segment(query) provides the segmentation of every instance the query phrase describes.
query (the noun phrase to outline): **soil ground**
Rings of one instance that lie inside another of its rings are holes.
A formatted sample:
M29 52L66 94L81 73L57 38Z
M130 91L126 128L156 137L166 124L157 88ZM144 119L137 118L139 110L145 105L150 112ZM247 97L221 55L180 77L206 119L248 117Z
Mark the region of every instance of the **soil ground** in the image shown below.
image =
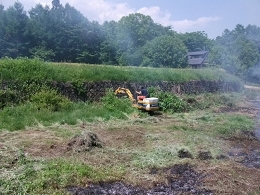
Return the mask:
M216 156L212 155L207 148L203 148L195 155L185 150L178 150L178 159L170 165L165 167L152 167L148 170L144 170L138 173L134 171L127 174L120 181L115 181L96 183L88 183L88 187L76 186L67 186L67 192L70 194L91 194L95 195L110 194L148 194L146 195L188 194L260 194L260 143L256 136L257 132L244 131L237 135L227 138L221 140L228 150L223 154ZM110 151L116 148L127 148L130 152L140 148L147 149L147 132L153 131L152 139L157 139L162 136L165 144L170 143L178 143L178 132L176 132L175 137L167 137L165 130L170 125L177 122L166 115L153 116L147 121L136 120L121 122L115 122L107 123L103 122L91 123L83 123L77 127L61 126L53 126L48 128L29 128L25 131L5 132L0 132L0 146L1 154L9 154L7 158L0 159L0 164L6 167L12 166L17 150L21 147L29 157L39 159L43 158L47 159L63 157L67 158L76 157L84 163L95 166L112 166L119 162L126 163L131 159L129 154L121 155ZM248 108L238 110L222 110L221 112L240 112L251 115L255 115L257 110Z

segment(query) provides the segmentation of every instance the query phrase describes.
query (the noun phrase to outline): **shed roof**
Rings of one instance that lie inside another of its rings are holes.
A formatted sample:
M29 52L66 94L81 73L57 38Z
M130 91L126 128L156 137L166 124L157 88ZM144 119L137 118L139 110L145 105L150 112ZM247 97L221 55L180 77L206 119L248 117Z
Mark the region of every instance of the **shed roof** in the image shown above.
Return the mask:
M194 51L192 52L188 52L187 56L188 54L188 56L193 55L204 55L208 53L208 51Z
M208 54L208 51L196 51L192 52L188 52L188 54L187 52L188 58L189 65L202 65L204 62Z

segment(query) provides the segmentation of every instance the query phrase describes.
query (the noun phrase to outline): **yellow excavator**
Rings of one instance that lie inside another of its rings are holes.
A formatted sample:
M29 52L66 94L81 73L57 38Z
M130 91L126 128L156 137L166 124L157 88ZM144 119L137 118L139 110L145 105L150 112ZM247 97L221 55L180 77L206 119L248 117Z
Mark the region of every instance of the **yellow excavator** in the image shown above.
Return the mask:
M115 95L124 94L128 95L129 98L132 102L133 107L143 110L148 111L158 111L159 109L159 103L158 98L153 97L149 98L144 98L143 100L139 100L137 101L134 97L129 89L125 88L123 88L119 87L119 88L115 90Z

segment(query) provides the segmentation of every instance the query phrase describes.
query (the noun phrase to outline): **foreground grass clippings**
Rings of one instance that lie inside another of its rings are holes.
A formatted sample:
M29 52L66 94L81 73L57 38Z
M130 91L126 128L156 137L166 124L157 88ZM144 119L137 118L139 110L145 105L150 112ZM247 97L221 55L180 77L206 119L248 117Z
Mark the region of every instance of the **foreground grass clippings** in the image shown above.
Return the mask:
M74 105L75 110L70 113L66 111L57 112L39 111L31 114L35 121L25 120L25 116L21 119L20 113L24 112L29 115L30 106L9 108L1 113L10 122L16 119L25 123L20 128L7 125L10 123L1 123L2 129L0 136L0 184L0 194L68 194L67 187L71 186L86 187L93 183L119 180L129 184L152 188L155 183L165 183L166 172L151 174L151 170L170 170L166 167L181 164L189 164L200 173L207 175L202 181L207 189L214 191L214 194L257 194L259 190L259 169L248 168L228 157L228 152L232 146L229 141L236 137L241 142L242 138L239 138L240 132L252 131L254 127L254 117L257 111L245 101L242 106L241 99L235 96L237 100L232 102L233 106L229 107L224 103L216 103L205 109L197 109L181 113L159 113L155 116L136 112L130 113L123 113L124 118L110 111L109 117L103 108L97 105L81 104L80 106ZM87 135L96 135L103 147L97 147L93 141L89 142ZM86 109L92 112L91 116L83 110ZM63 122L59 120L67 115ZM202 96L199 96L197 103L201 100ZM44 117L39 117L45 112Z

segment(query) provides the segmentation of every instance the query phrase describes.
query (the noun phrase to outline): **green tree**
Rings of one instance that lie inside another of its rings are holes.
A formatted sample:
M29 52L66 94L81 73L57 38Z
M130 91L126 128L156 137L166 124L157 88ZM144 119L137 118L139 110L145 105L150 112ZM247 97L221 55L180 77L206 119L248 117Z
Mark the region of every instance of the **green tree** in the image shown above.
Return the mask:
M237 47L238 59L239 59L241 64L241 68L243 72L248 70L251 67L255 66L257 63L259 59L259 56L257 46L250 40L245 37L242 38L237 40Z
M1 17L0 22L0 58L4 56L5 54L5 49L7 46L7 45L6 41L4 37L5 37L5 28L6 14L4 8L4 6L0 4L0 19Z
M259 27L255 25L249 25L245 28L245 32L248 39L250 40L254 43L255 43L258 49L258 50L260 54L260 27Z
M26 29L28 21L28 16L27 16L21 3L17 2L15 2L13 6L9 7L6 11L3 10L3 6L0 6L0 13L3 18L1 16L0 28L1 26L0 34L1 32L1 41L2 45L1 52L2 56L8 56L14 58L21 56L28 56L28 51L27 42L28 40L25 34Z
M102 40L101 26L96 22L94 21L85 25L83 37L83 43L84 49L82 49L80 54L78 55L77 60L79 60L81 62L95 64L99 64L101 63L100 56L100 51L101 45L103 38Z
M187 47L188 51L198 51L207 50L207 51L211 50L212 47L214 43L213 40L212 40L208 38L206 33L201 31L199 31L195 32L187 33L183 34L179 34L179 35L181 39L185 45Z
M52 9L56 9L62 6L63 5L61 5L59 0L53 0L52 3Z
M154 22L150 16L146 16L139 13L134 13L136 14L131 14L127 16L122 17L119 21L117 25L116 31L117 53L117 57L119 64L124 65L132 65L139 66L141 61L141 55L139 50L143 46L149 41L159 36L169 34L175 34L169 27L164 27L160 25L154 23Z
M146 41L151 39L151 27L153 23L153 21L150 16L146 16L139 13L135 13L137 14L130 14L129 16L125 16L120 19L117 26L117 34L118 44L120 48L124 51L134 50L135 49L139 47L145 45Z
M52 48L51 47L51 38L52 36L49 29L51 28L50 19L50 8L47 6L44 7L40 4L38 4L28 12L30 17L30 18L27 29L28 36L30 37L30 44L28 45L30 48L30 55L33 57L37 57L45 60L52 61L54 60L55 54Z
M238 75L241 71L240 70L240 62L236 54L237 53L231 53L228 48L222 45L219 44L214 46L209 54L209 56L208 58L211 65L217 66L222 68L229 72L229 73Z
M246 29L242 25L238 24L235 29L231 31L227 29L223 32L222 36L217 37L215 41L215 45L212 49L209 55L209 62L212 64L218 65L226 70L231 73L241 77L245 76L250 68L256 65L259 60L259 52L256 44L251 40L253 39L248 38Z
M116 39L116 29L117 23L114 21L109 21L111 22L105 21L101 27L102 31L101 30L102 36L102 41L100 51L100 59L103 64L111 64L115 65L118 64L117 57L117 47L115 39Z
M93 63L99 63L100 38L99 36L100 26L95 22L90 22L78 11L67 3L64 7L58 2L53 2L53 6L51 10L48 6L37 5L29 11L30 17L30 22L29 29L31 37L31 42L30 51L33 56L39 57L45 60L58 61Z
M161 67L182 68L183 68L187 67L188 63L187 62L187 49L183 43L179 38L167 35L165 35L156 38L149 42L144 46L142 51L143 51L142 55L143 57L142 66Z
M91 46L92 42L89 45L89 34L91 33L93 25L78 11L73 7L68 4L66 4L61 13L59 13L61 18L60 19L59 24L60 22L60 29L63 32L59 32L55 31L56 46L59 50L60 51L58 55L59 57L58 61L66 61L77 62L80 55L85 52L91 51L95 52ZM90 60L83 61L89 63L94 60ZM97 42L96 41L93 36L92 38L91 36L93 42Z
M46 61L50 61L55 55L53 51L52 50L48 50L46 47L42 46L38 46L37 48L37 46L29 50L32 55L34 58L38 58L43 60Z

